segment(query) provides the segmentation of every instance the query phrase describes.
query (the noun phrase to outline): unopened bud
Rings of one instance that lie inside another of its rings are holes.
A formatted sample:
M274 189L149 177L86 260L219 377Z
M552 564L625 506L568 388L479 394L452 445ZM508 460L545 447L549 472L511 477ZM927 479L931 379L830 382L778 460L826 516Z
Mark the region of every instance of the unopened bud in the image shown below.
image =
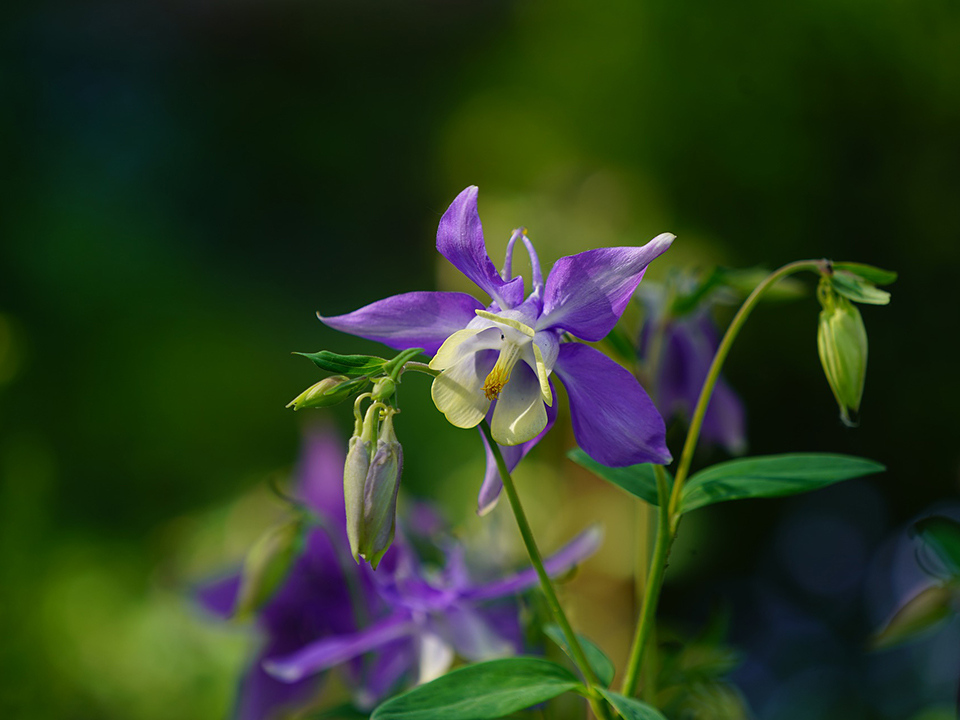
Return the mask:
M394 395L396 388L396 383L390 377L383 377L376 381L372 393L373 400L378 401L383 401L387 400Z
M395 530L396 507L403 462L402 448L395 435L393 428L393 417L396 412L388 411L382 425L375 452L370 464L364 489L363 517L360 532L359 554L375 569L393 541Z
M301 516L272 528L261 536L248 553L245 561L235 609L235 617L242 619L249 617L267 601L278 589L301 551L305 525Z
M326 378L307 389L286 406L298 410L304 408L328 407L342 402L361 389L367 384L368 380L364 377L352 379L342 375L335 375Z
M818 297L823 308L819 315L818 338L818 349L822 365L829 384L840 408L841 418L846 425L854 425L855 421L851 420L850 411L858 414L864 387L868 351L867 334L859 311L847 298L837 294L825 277L818 286Z

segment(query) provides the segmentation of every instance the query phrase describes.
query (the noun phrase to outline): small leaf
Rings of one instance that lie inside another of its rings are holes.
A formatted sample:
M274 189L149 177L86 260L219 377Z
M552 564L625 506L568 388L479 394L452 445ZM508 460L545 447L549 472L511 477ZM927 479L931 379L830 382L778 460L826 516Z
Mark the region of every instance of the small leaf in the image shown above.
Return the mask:
M300 516L294 519L271 528L260 537L248 553L244 565L234 615L238 619L245 619L254 613L269 599L282 583L302 548L305 525L304 517Z
M658 710L652 706L635 698L630 698L603 688L597 688L598 692L612 705L624 720L666 720L665 716Z
M570 671L557 664L535 657L513 657L471 665L452 671L429 683L419 686L380 705L372 714L371 720L483 720L500 718L511 713L537 704L582 686Z
M867 459L837 454L796 453L739 459L716 464L693 475L682 490L681 512L688 512L697 508L724 501L747 498L767 498L797 494L821 488L837 482L883 471L885 467L881 464Z
M629 493L655 506L658 505L658 495L654 468L653 464L646 463L625 467L608 467L594 460L578 447L568 452L568 458L590 471L599 477L617 486ZM668 482L668 486L672 487L672 476L665 470Z
M863 279L878 285L885 285L893 283L899 275L895 272L860 263L850 262L837 262L832 264L835 269L849 272L857 275Z
M916 637L951 615L951 601L954 593L947 587L937 585L926 588L906 602L894 615L880 632L875 635L871 644L874 649L881 649L893 646Z
M960 578L960 523L950 518L942 516L931 516L914 523L913 530L920 538L939 558L954 577Z
M835 291L853 301L864 304L885 305L890 302L890 293L877 288L871 283L863 280L855 275L841 271L836 271L830 277L830 282Z
M599 680L605 687L610 685L615 675L615 666L597 645L582 635L576 634L591 668ZM553 623L543 626L544 633L560 647L573 660L573 654L560 627Z
M293 353L308 358L321 369L332 373L350 376L375 375L379 373L387 361L378 357L363 355L341 355L328 351L321 351L316 353Z

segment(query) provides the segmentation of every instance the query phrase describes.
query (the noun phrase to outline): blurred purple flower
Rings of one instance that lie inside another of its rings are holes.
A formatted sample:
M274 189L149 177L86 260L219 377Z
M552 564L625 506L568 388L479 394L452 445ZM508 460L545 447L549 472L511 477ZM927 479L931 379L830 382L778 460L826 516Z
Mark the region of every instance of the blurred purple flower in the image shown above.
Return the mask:
M358 705L367 709L398 687L405 678L424 682L445 672L456 655L474 661L513 654L522 650L522 635L514 596L538 583L533 568L493 582L475 582L463 559L463 547L450 541L443 546L444 564L442 571L422 565L401 531L375 574L366 565L356 566L345 543L346 525L343 496L343 450L338 438L325 431L311 431L306 440L304 454L298 473L300 498L329 528L310 530L302 553L277 592L258 612L257 621L266 638L263 646L241 684L235 715L240 720L266 720L285 708L301 706L317 696L321 671L343 665ZM590 555L599 547L601 532L595 527L586 530L544 563L550 574L561 574ZM202 586L197 595L208 611L226 619L232 615L241 579L236 575ZM415 505L411 533L435 536L443 522L427 506ZM358 660L364 653L374 653L366 664Z
M656 405L666 419L677 416L689 422L719 343L719 337L708 308L702 307L680 317L671 317L665 321L662 302L646 302L648 314L641 332L640 356L648 365L653 364L655 371L651 388ZM702 425L700 441L720 445L732 454L741 454L746 450L745 412L742 402L721 375L716 385ZM654 360L649 356L659 346L659 358ZM662 333L658 341L655 337L657 332ZM647 292L648 300L653 296Z
M612 467L644 462L669 463L671 456L666 446L664 422L644 390L629 372L586 344L560 341L566 333L591 342L604 338L616 324L642 278L648 264L668 249L675 236L664 232L642 247L601 248L558 259L544 282L536 251L524 230L515 231L508 245L503 271L498 273L487 253L477 206L478 188L469 186L456 198L440 220L436 249L493 300L487 306L469 295L456 292L411 292L383 299L345 315L320 318L328 326L400 349L420 347L433 356L431 367L442 372L432 383L433 401L455 427L472 428L486 418L511 470L548 430L556 416L551 375L555 371L564 384L570 399L573 428L578 443L593 459ZM532 265L532 291L524 298L524 279L512 275L512 256L517 239L525 245ZM490 460L479 500L480 513L490 510L500 493L500 478Z

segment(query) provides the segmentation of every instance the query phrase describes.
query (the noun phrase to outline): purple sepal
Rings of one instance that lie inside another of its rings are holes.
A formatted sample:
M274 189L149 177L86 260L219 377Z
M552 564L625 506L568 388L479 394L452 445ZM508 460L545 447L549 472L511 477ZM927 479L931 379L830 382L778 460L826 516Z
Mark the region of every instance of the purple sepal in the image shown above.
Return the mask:
M665 328L656 389L657 404L666 418L679 414L689 423L719 342L708 311L674 320ZM701 442L720 444L732 454L742 453L746 446L745 411L742 402L721 376L716 385L705 415L701 431ZM643 333L648 336L650 331L646 326ZM649 341L640 346L645 351Z
M397 613L360 631L349 634L325 637L316 642L310 643L294 653L280 657L272 657L261 664L269 675L284 682L293 683L309 675L342 663L385 644L416 633L416 626L406 613Z
M522 278L504 281L489 258L484 241L482 227L477 208L478 187L470 186L461 192L448 208L440 220L437 236L437 250L459 270L492 298L503 309L511 309L523 300L524 284Z
M601 526L596 523L582 532L558 551L544 560L544 567L549 575L554 576L564 573L596 552L602 543L603 533ZM472 588L464 593L464 597L475 601L499 598L516 594L532 587L539 583L535 569L529 568L506 578Z
M493 453L484 433L480 431L486 454L486 469L484 478L478 497L478 515L484 515L495 507L502 489L502 482ZM513 471L519 463L549 431L557 418L557 395L551 379L550 388L554 401L552 406L547 406L547 424L539 434L527 442L514 446L508 446L498 445L509 472ZM487 419L488 424L492 419L495 405L488 410Z
M626 370L595 349L581 343L571 342L560 346L555 372L564 384L569 397L574 434L579 446L593 459L607 466L618 467L648 462L667 465L672 459L666 444L664 421L651 400L635 378Z
M305 678L295 683L282 682L268 675L260 666L262 655L248 671L241 682L236 702L236 708L233 714L237 720L270 720L281 716L280 711L294 709L306 702L320 689L321 675Z
M474 311L485 308L478 300L464 293L417 291L389 297L373 303L347 314L330 317L318 316L322 322L334 329L381 343L398 350L420 347L428 354L435 354L444 341L453 333L464 328L476 316Z
M537 324L537 331L555 327L561 328L587 341L599 341L613 329L640 282L647 265L669 248L674 239L673 234L663 233L641 247L601 248L561 258L555 264L549 273L545 284L543 313Z

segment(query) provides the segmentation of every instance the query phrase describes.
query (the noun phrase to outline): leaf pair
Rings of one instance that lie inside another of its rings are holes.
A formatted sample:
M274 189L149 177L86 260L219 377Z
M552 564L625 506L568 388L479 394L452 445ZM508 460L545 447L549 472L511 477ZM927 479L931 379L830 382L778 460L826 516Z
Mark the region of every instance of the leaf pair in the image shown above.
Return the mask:
M792 453L731 460L711 466L693 475L683 487L679 509L682 513L713 504L736 499L781 497L811 491L845 480L884 471L884 466L871 460L838 454ZM658 505L656 482L652 463L619 468L610 468L594 461L579 448L568 453L571 459L600 477L652 505Z
M586 694L586 689L570 671L555 663L535 657L514 657L470 665L451 672L429 683L419 686L380 705L371 716L372 720L492 720L546 701L570 691ZM623 696L605 689L597 690L626 720L666 720L660 712L641 701Z

